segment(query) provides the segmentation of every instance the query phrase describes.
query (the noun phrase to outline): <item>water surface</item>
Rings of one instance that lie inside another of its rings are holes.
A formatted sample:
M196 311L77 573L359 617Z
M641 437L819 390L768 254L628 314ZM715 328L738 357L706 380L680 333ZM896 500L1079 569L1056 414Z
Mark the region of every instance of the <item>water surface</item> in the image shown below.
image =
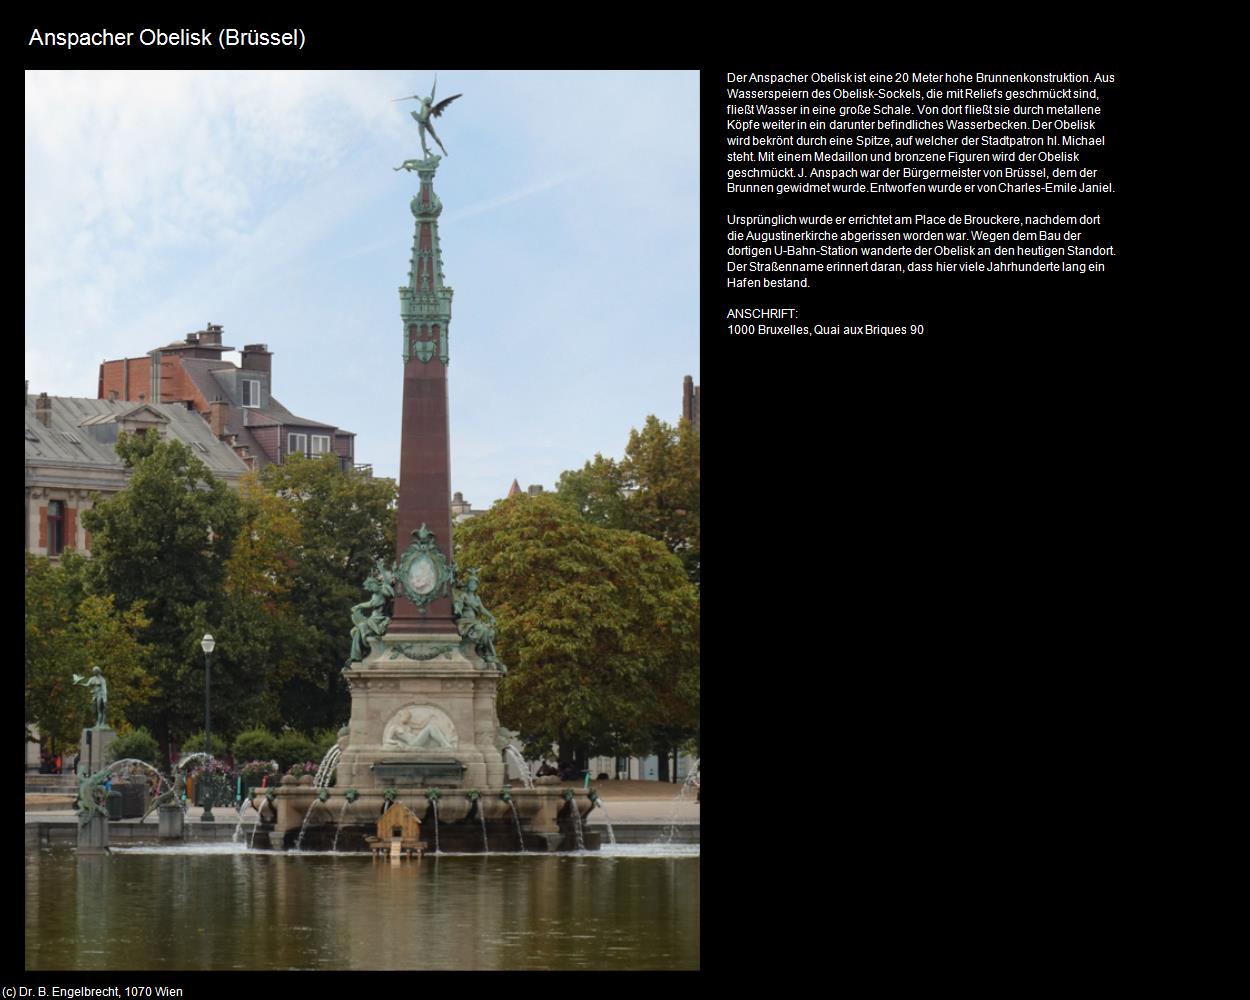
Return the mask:
M198 970L203 969L696 969L699 964L699 859L697 846L652 847L625 845L596 854L427 855L422 861L391 862L364 856L245 851L237 844L195 848L115 848L109 856L79 856L69 846L44 848L26 854L26 969Z

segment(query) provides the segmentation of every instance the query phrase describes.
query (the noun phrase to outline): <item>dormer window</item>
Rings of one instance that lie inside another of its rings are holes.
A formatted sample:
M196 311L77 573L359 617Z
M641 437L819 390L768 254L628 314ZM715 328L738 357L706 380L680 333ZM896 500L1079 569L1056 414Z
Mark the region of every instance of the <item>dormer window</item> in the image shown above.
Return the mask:
M241 380L241 388L242 406L255 408L260 406L260 382L256 380L246 380Z

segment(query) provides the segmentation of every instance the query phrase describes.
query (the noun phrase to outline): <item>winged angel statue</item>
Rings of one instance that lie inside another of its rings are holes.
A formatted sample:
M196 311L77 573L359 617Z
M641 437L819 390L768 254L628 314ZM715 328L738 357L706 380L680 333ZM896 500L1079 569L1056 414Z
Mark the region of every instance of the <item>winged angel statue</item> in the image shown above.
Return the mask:
M425 134L429 133L442 151L444 155L449 155L437 135L433 127L432 119L441 115L448 105L463 94L456 94L434 105L434 100L437 82L436 76L429 97L422 97L415 95L395 100L417 100L421 103L419 110L411 111L411 115L418 123L420 140L424 156L428 159L430 154L426 145Z

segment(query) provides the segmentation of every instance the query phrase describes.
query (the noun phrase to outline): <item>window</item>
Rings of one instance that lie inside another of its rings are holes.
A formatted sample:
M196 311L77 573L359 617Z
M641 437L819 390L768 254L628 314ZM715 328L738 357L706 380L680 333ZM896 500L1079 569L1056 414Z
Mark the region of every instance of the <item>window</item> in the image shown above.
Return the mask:
M63 501L53 500L48 502L47 513L47 552L49 556L59 556L64 548L65 506Z
M246 407L260 407L260 382L255 380L241 380L241 385L242 405Z
M287 454L290 454L307 452L307 435L302 433L289 433L288 438Z
M311 435L311 455L315 456L325 454L330 451L330 440L329 436L319 435Z

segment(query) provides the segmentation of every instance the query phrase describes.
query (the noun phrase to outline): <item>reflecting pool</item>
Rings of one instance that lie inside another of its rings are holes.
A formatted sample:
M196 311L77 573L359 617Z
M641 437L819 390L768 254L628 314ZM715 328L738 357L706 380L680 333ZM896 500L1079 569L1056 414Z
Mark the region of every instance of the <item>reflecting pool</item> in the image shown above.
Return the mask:
M56 970L346 969L389 970L696 969L699 965L699 859L697 846L623 846L589 854L521 854L428 855L420 861L393 862L360 854L299 854L243 850L235 844L194 848L115 848L108 857L79 857L71 847L47 847L26 853L26 968Z

